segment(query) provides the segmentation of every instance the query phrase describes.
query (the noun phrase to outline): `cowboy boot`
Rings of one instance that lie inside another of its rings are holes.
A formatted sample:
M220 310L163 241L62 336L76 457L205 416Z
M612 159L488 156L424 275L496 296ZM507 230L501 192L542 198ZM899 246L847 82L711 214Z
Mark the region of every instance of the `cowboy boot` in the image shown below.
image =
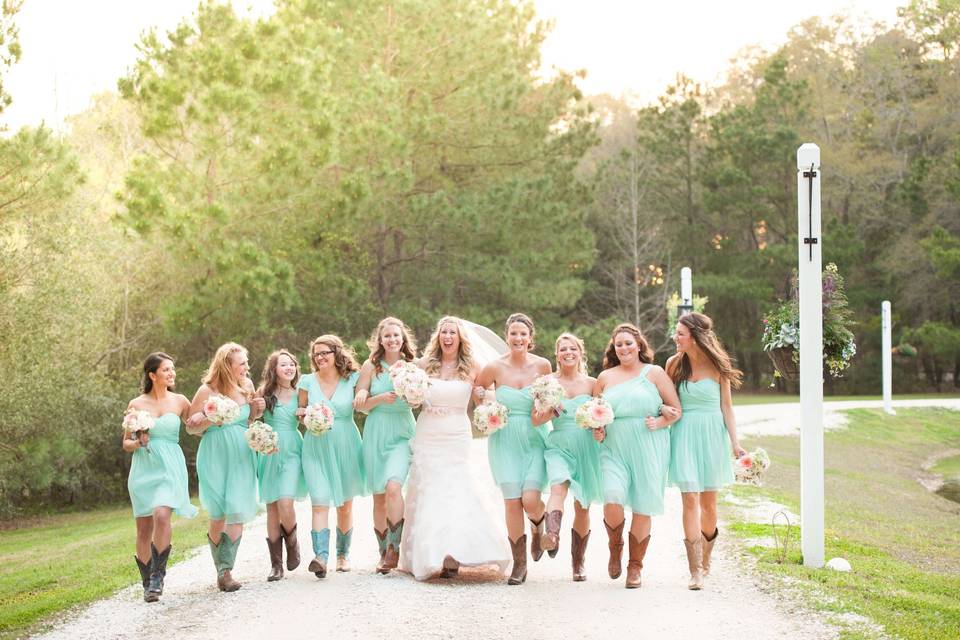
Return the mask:
M562 515L562 511L558 510L553 510L546 514L545 534L541 543L542 548L547 551L551 558L555 557L559 548L559 538Z
M573 581L586 581L586 577L584 563L585 552L590 535L590 530L586 535L581 538L579 534L573 529L571 529L571 551L572 559Z
M690 580L688 585L688 589L693 590L701 590L703 586L702 565L702 538L699 538L694 542L684 539L690 574Z
M352 528L346 532L341 532L337 527L336 534L336 549L337 555L336 572L349 572L351 569L348 558L352 539Z
M608 574L611 579L616 579L621 575L622 569L622 553L624 544L622 535L625 519L618 527L611 527L604 519L604 523L608 536L608 545L610 554L608 564Z
M710 571L711 555L715 544L719 534L719 529L716 527L712 536L708 537L701 530L702 554L702 560L701 564L702 570L702 575L704 578L708 576Z
M282 524L280 526L280 533L284 543L287 556L286 567L287 571L293 571L298 567L301 561L297 534L297 525L295 524L289 532L285 530Z
M148 597L148 589L151 571L151 563L144 563L135 555L134 557L140 573L142 584L144 601L149 602Z
M208 543L217 574L217 584L219 589L221 583L220 576L221 567L222 563L220 559L220 545L214 542L209 535L207 535Z
M529 519L531 526L531 541L530 550L531 558L535 561L539 561L543 554L544 549L541 543L544 530L544 523L546 516L545 512L541 517L539 521L535 522L533 519Z
M378 573L379 571L380 563L382 563L386 551L387 541L387 532L386 528L382 533L378 530L374 528L376 538L378 543L379 548Z
M268 582L277 581L283 578L283 539L281 534L276 540L272 540L268 537L266 541L268 547L271 564L271 569L267 579Z
M235 540L231 540L224 530L221 534L219 546L219 553L220 565L218 573L218 586L222 592L232 592L241 588L241 584L233 579L231 572L234 566L237 553L242 536L239 537Z
M161 554L152 543L151 548L152 556L151 561L149 582L145 597L145 601L150 602L155 602L159 600L159 596L163 594L163 587L167 563L172 548L172 544L168 546Z
M381 573L388 573L391 569L395 569L398 565L399 559L400 542L401 542L404 521L402 518L397 524L393 524L387 519L388 529L386 536L386 547L383 559L377 570Z
M458 576L460 564L455 559L448 555L444 559L439 577L445 579L450 579L455 578Z
M627 566L626 588L631 589L641 587L641 572L643 565L643 561L650 539L650 534L642 540L638 542L631 532L629 535L629 558Z
M509 540L512 552L513 560L513 566L511 574L508 580L508 585L516 585L521 584L526 581L527 573L526 542L526 535L521 535L516 542Z
M321 579L326 576L329 547L329 541L330 533L329 528L325 528L319 531L312 530L311 534L313 550L315 556L308 566L308 570Z

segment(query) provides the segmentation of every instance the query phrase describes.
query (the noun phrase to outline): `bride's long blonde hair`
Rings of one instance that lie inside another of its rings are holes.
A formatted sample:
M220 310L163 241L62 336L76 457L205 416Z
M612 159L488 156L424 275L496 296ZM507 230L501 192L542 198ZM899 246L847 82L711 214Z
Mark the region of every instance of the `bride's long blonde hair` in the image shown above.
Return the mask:
M440 333L444 324L452 324L456 326L459 337L457 376L462 380L470 380L473 375L474 363L472 346L465 330L464 324L460 318L453 316L444 316L437 324L424 351L424 368L428 375L440 378L442 351L440 343Z

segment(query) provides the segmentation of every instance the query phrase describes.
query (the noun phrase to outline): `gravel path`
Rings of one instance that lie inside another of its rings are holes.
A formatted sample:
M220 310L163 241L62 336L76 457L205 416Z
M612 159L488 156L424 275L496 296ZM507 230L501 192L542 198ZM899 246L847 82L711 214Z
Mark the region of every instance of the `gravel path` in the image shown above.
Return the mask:
M299 503L300 540L305 559L300 568L277 583L264 582L268 569L264 514L246 528L234 574L244 587L231 595L217 592L214 569L206 547L169 571L161 603L143 604L139 587L131 587L73 614L42 637L52 639L173 637L186 638L278 636L282 638L495 638L530 639L572 637L712 638L785 637L798 640L836 638L837 632L820 618L754 577L748 560L743 560L729 538L722 537L714 556L714 569L703 592L688 592L679 493L672 489L667 494L667 513L654 519L653 533L643 572L643 588L629 591L623 588L623 576L614 582L606 576L607 549L600 507L592 508L593 531L587 553L588 582L574 583L570 580L569 511L565 516L559 556L529 563L528 580L524 586L508 587L503 579L482 570L464 570L461 579L420 583L403 574L375 575L376 546L372 530L370 497L354 501L355 530L352 556L353 572L342 574L331 572L323 582L304 570L309 558L309 505ZM738 406L737 413L742 433L752 435L798 433L799 404ZM863 406L882 406L880 402L846 403L828 403L825 412L827 425L843 424L838 411ZM960 399L948 401L902 401L895 406L946 406L960 410ZM473 450L477 464L486 465L486 442L478 439Z

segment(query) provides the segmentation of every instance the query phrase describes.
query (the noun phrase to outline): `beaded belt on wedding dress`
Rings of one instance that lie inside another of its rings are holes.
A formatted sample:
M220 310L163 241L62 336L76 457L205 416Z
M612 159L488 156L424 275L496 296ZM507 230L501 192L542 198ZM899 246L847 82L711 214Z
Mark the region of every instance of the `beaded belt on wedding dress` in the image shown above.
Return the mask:
M425 404L422 410L426 414L434 416L446 416L463 410L462 407L438 405Z

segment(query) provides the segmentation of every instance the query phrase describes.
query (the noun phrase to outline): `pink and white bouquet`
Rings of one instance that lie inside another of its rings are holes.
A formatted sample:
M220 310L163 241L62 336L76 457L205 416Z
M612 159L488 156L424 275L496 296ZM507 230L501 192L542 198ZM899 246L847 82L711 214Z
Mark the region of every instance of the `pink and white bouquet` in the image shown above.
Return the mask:
M271 426L258 420L249 426L245 432L245 438L250 448L254 451L261 454L268 455L278 452L279 435Z
M534 407L537 412L553 411L558 415L562 412L563 408L562 402L566 395L562 386L555 376L551 375L545 375L537 378L533 383L531 387L531 391L534 401Z
M757 486L761 486L762 482L761 478L765 471L770 465L770 459L765 450L760 447L751 452L738 458L733 462L735 479L738 483L751 484Z
M155 419L150 413L145 410L140 410L130 409L124 415L122 426L125 435L135 434L138 435L145 431L149 431L155 424ZM149 445L145 445L146 452L149 452Z
M314 435L323 435L332 428L335 416L333 409L328 405L324 403L318 403L306 407L306 412L303 419L304 426L306 427L307 431Z
M473 417L473 424L478 431L483 434L488 435L504 427L507 423L509 412L507 408L503 404L496 402L482 404L475 409Z
M588 429L596 429L604 427L610 424L614 419L614 413L611 406L601 395L590 399L578 407L575 414L575 421L581 428Z
M206 401L203 406L203 413L207 420L216 425L222 425L234 421L239 417L241 410L239 405L234 401L227 397L219 395L212 395Z
M410 405L415 407L424 403L429 386L429 379L425 371L411 362L399 360L389 368L388 372L395 391L399 397Z

